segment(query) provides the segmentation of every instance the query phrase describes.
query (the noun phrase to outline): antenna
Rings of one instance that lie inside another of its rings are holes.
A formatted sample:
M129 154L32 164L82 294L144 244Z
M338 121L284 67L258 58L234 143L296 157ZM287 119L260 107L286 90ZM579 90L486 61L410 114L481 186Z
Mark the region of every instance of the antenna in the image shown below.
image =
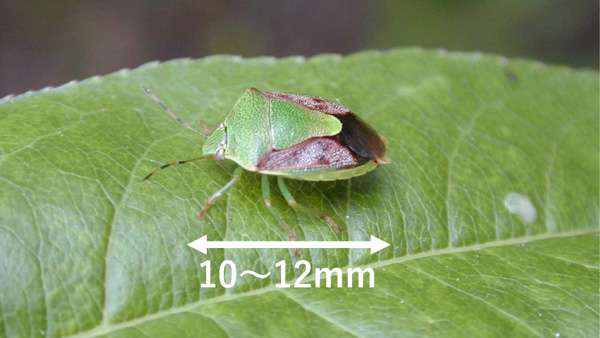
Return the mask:
M184 121L178 117L164 104L146 87L142 84L141 86L150 98L156 102L163 110L182 125L188 129L204 137L208 137L207 135L197 130Z

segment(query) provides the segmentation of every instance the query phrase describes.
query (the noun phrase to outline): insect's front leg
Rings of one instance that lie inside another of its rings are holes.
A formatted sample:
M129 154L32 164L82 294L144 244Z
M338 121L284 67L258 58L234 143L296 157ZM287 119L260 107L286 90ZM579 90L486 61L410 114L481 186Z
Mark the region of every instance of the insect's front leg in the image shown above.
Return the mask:
M324 211L318 210L314 210L303 206L297 203L285 185L283 178L278 177L278 184L281 191L289 206L300 211L320 217L324 218L332 227L336 233L341 233L341 227Z
M243 167L236 168L230 181L224 186L215 192L208 200L198 216L198 217L202 219L208 211L214 204L218 198L240 178L243 171Z
M218 126L212 127L214 128L209 128L206 122L207 121L202 120L198 120L197 123L199 125L203 128L206 135L206 136L210 136L214 131L217 127Z
M284 229L287 233L288 237L292 242L296 240L294 233L283 220L273 207L271 204L270 195L270 189L268 181L268 175L262 175L261 180L262 192L263 196L263 200L266 206L273 216ZM297 257L300 255L298 250L296 247L293 252L295 257Z

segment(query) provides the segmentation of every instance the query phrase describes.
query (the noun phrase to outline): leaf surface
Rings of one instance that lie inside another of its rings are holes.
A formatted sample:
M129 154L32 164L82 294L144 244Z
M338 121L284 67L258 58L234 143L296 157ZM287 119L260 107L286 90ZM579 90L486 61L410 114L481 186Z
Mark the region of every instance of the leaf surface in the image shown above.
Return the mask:
M478 54L458 54L410 49L385 52L364 52L345 57L325 55L312 58L250 59L222 56L149 65L54 88L3 99L0 103L0 335L8 337L201 337L385 337L597 337L599 324L598 73ZM357 288L358 276L353 274L353 288L316 288L313 273L305 279L313 288L275 288L281 277L276 262L287 260L287 281L301 275L289 250L210 250L207 257L185 245L206 234L210 240L286 240L286 235L262 202L259 174L247 173L218 201L203 221L195 217L209 196L229 180L236 164L204 160L164 170L144 184L139 180L161 164L200 156L203 139L172 121L139 87L144 84L181 117L192 124L201 118L213 126L223 118L246 88L310 94L332 100L352 109L387 139L390 164L350 181L314 182L287 181L299 204L328 211L345 229L339 236L322 219L290 210L271 179L272 204L301 240L367 240L371 234L392 244L373 256L366 250L301 250L302 257L316 268L342 268L346 285L348 267L374 269L375 287ZM237 283L229 290L219 284L219 266L224 259L236 263ZM211 259L211 280L217 288L200 288L206 279L203 261ZM248 269L271 276L265 280L238 273Z

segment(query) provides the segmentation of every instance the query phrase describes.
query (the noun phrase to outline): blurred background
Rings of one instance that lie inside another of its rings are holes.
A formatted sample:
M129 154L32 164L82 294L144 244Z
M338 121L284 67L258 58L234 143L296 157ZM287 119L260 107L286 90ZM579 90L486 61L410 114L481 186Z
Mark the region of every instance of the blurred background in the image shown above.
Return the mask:
M150 61L185 57L198 58L213 54L233 54L247 57L265 55L281 56L327 53L346 54L361 50L413 46L464 51L480 51L563 64L578 68L598 68L599 48L599 0L454 0L368 1L329 0L317 1L136 1L0 0L0 97L64 83L68 81L111 72L124 68L133 68Z

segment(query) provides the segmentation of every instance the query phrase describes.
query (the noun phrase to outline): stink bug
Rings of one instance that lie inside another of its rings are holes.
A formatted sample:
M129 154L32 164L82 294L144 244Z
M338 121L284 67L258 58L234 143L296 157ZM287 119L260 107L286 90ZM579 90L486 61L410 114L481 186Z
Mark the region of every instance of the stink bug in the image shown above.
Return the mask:
M145 177L143 182L162 169L172 166L212 157L219 161L226 159L236 162L239 166L235 171L231 180L210 197L198 216L202 218L219 197L239 179L244 169L262 174L262 183L263 197L265 205L286 231L291 240L295 239L293 233L271 206L268 179L268 175L276 176L279 188L290 206L300 211L323 217L338 233L342 230L326 212L311 209L298 204L285 185L284 178L314 181L327 181L347 179L364 174L374 169L380 164L389 163L385 156L386 148L383 139L368 125L347 108L335 103L311 96L297 94L270 92L252 88L246 90L223 121L216 126L212 131L200 132L179 118L168 108L147 88L143 87L147 94L167 113L185 127L207 138L203 146L201 157L170 163L156 169Z

